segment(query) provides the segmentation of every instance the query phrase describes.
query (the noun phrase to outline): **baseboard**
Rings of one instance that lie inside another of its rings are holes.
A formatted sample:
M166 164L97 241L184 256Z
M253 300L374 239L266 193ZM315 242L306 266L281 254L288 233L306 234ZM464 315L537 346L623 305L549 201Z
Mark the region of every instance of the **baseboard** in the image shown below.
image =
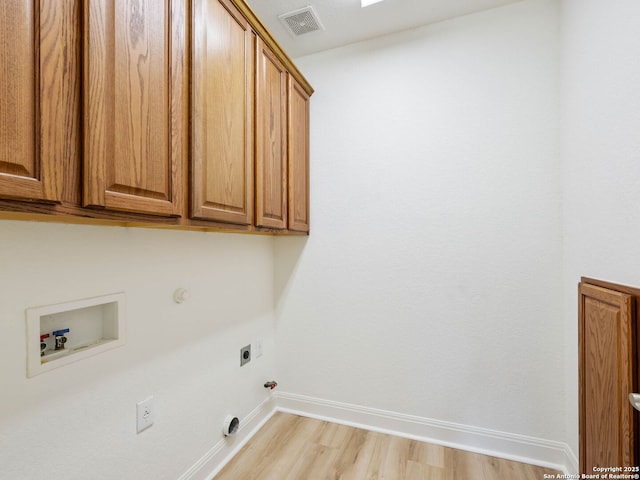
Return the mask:
M271 417L277 411L285 412L417 440L559 470L566 474L578 474L578 460L568 445L564 443L415 416L284 392L276 392L241 420L239 431L235 436L221 440L177 480L211 480L238 452Z
M220 440L200 459L186 472L180 476L178 480L211 480L238 452L272 416L276 411L274 397L270 396L246 416L240 419L240 425L237 434Z
M567 444L565 449L567 449L566 454L567 458L566 460L567 468L563 473L568 473L576 476L579 472L579 461L577 457Z
M283 392L277 392L275 396L276 400L276 410L329 421L365 429L428 442L459 449L559 470L568 474L576 474L578 470L578 462L570 447L564 443L493 430L409 415Z

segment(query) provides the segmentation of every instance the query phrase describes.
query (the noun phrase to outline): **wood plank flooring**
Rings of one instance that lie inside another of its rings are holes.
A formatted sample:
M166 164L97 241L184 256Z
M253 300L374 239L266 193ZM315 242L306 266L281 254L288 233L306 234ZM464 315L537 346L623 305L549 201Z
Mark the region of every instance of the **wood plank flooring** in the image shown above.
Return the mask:
M561 473L553 470L416 441L294 415L276 413L217 476L215 480L480 480L542 480L545 474L556 474Z

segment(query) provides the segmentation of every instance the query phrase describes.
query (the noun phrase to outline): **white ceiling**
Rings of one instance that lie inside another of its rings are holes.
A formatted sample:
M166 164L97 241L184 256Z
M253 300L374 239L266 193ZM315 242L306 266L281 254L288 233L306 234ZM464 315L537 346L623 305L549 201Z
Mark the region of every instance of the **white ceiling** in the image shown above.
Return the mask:
M364 8L360 7L360 0L245 0L251 7L290 57L294 58L379 36L468 14L513 3L520 0L386 0ZM280 22L278 15L302 8L308 6L312 6L324 27L323 31L312 32L295 37Z

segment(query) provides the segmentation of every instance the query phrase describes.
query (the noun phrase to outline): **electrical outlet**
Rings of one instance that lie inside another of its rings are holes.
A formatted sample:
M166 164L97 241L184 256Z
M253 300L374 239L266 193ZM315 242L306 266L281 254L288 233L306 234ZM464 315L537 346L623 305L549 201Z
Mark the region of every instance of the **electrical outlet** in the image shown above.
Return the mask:
M240 349L240 366L243 366L251 361L251 346L250 344Z
M142 401L137 403L137 432L139 433L151 426L154 422L155 416L154 399L152 395L146 399Z

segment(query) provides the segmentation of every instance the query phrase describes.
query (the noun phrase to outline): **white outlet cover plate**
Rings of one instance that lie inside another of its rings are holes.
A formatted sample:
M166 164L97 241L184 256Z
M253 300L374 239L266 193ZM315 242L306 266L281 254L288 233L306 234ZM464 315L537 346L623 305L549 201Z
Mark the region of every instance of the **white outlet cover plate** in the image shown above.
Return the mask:
M142 401L137 403L136 407L137 415L137 432L139 433L153 425L155 417L155 412L154 399L152 395L146 399Z

